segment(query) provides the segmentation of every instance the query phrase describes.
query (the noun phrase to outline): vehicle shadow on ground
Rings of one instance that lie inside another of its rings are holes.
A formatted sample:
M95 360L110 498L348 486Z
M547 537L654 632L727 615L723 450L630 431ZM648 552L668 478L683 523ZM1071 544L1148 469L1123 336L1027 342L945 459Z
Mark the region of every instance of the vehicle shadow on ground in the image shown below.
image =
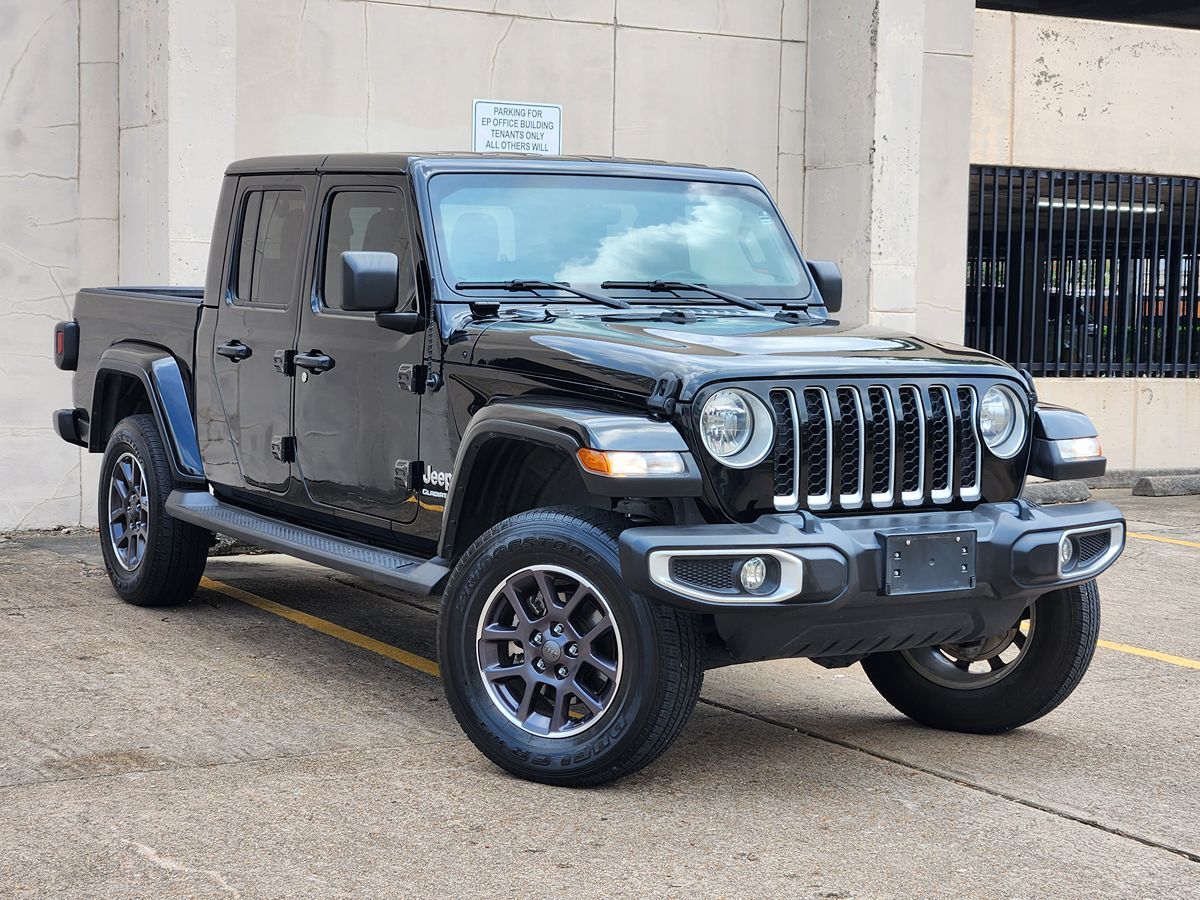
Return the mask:
M121 603L101 580L88 580L90 603L105 606L118 628L136 630L153 620L178 629L181 639L219 645L221 658L241 659L269 669L291 697L273 700L286 708L300 699L320 697L320 706L346 705L336 715L392 718L400 731L414 724L454 740L462 737L434 676L210 590L200 589L191 604L171 609L141 609ZM865 709L862 695L850 695L843 701L819 694L818 685L801 671L768 674L771 663L715 672L673 754L703 750L707 766L737 765L747 752L762 753L792 745L796 737L808 737L882 757L920 753L930 748L973 754L1052 755L1087 751L1088 734L1072 735L1034 724L1005 735L983 736L941 733L909 721L878 700L877 708ZM251 560L232 557L209 566L210 577L400 649L435 659L437 618L424 601L414 602L368 584L294 569L264 557ZM737 716L740 727L711 728L703 722ZM181 656L192 652L180 645Z
M948 739L965 751L1003 746L1006 753L1082 749L1082 743L1033 726L1000 736L948 735L911 722L879 701L878 711L841 708L815 697L806 703L805 692L810 687L802 671L794 674L796 701L781 703L766 691L758 698L753 683L759 675L757 665L722 676L737 681L739 702L729 703L724 691L704 692L691 722L680 736L681 753L702 745L708 759L733 764L751 750L760 754L773 745L786 746L799 735L884 757ZM226 651L269 657L286 668L288 681L301 694L313 685L354 698L378 691L381 671L392 684L409 684L426 698L416 709L400 709L454 738L459 735L436 678L353 645L284 620L217 593L201 590L192 605L169 613L200 623L211 620L215 629L232 618L247 627L220 630ZM432 612L320 576L293 577L286 582L289 607L322 618L386 644L433 658L438 618ZM216 574L245 589L263 588L263 581L279 575L273 567L225 560ZM707 728L703 721L730 716L757 721L750 738L745 728ZM407 700L392 693L391 701L403 707Z

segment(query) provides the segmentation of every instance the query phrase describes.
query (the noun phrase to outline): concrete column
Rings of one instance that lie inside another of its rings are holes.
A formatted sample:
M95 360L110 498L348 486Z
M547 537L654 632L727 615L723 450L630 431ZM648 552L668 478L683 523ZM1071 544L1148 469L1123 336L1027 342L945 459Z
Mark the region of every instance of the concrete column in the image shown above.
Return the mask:
M120 281L148 283L202 284L216 200L223 168L233 159L236 100L235 38L236 0L120 0L119 30Z
M965 277L965 235L970 138L972 5L952 0L892 0L852 5L830 0L810 0L805 145L805 246L809 256L838 260L845 278L844 320L859 323L869 322L949 340L962 341Z

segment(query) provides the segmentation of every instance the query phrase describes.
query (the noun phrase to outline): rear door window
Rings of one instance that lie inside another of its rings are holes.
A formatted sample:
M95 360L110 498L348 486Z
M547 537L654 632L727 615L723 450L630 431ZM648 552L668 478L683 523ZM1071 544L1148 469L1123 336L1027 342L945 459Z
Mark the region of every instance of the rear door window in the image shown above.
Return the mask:
M287 306L292 296L299 262L305 222L304 193L298 190L261 190L247 192L244 198L235 277L235 296L242 303Z

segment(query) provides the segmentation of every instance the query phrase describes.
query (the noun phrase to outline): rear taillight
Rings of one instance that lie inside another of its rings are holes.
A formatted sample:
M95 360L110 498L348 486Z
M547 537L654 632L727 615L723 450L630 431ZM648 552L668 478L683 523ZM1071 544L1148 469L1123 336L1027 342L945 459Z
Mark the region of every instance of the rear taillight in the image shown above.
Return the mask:
M55 326L54 335L54 358L56 366L63 370L73 371L77 368L79 344L79 324L71 320L70 322L60 322Z

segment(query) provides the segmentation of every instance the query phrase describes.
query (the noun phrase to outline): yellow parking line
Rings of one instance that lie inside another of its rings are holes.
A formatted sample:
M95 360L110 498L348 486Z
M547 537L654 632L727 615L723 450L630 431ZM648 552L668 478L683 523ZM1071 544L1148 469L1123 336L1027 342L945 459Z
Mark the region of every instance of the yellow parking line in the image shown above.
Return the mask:
M1134 538L1200 549L1200 542L1186 540L1149 534L1132 532L1127 532L1127 535Z
M302 612L208 577L202 577L201 587L219 593L267 612L393 660L411 668L436 677L441 673L436 662L318 617Z
M1157 651L1105 640L1097 640L1097 646L1108 649L1148 658L1183 667L1200 670L1200 661L1168 654Z

